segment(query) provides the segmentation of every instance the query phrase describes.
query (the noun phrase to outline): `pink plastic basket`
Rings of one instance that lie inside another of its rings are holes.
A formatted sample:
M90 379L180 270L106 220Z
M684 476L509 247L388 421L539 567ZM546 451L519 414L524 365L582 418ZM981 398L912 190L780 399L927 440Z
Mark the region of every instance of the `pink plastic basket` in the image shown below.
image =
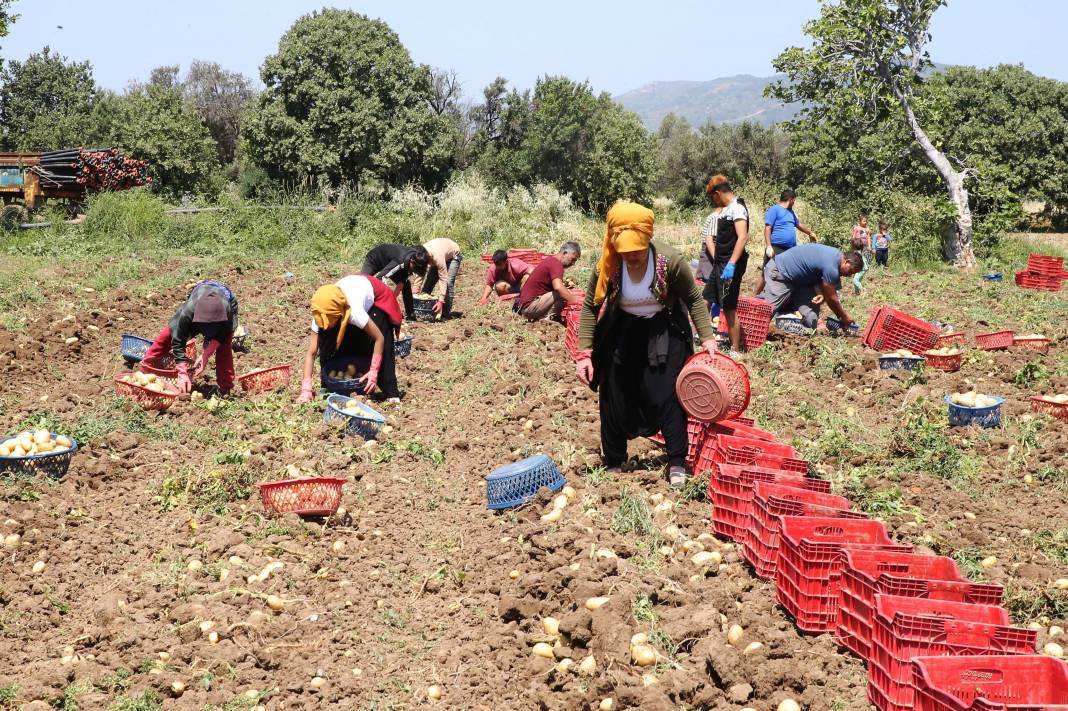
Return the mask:
M1032 411L1045 414L1068 423L1068 403L1057 403L1043 396L1033 396L1030 398Z
M129 397L134 400L143 409L147 411L162 411L168 409L176 400L178 393L170 383L164 383L169 389L165 392L157 392L124 380L125 375L118 375L114 381L115 389L118 394Z
M1044 354L1048 353L1050 348L1050 340L1047 338L1030 338L1013 336L1012 346L1019 349L1035 351Z
M1008 348L1013 344L1014 332L1009 330L998 331L975 335L975 340L978 347L983 350L1003 350Z
M243 389L251 393L260 393L272 391L284 387L290 380L290 365L286 364L277 366L255 370L240 376L237 379Z
M346 480L332 477L316 477L314 478L296 479L272 482L262 482L256 485L260 491L262 502L265 510L280 513L293 513L303 516L329 516L335 514L340 504L342 487Z

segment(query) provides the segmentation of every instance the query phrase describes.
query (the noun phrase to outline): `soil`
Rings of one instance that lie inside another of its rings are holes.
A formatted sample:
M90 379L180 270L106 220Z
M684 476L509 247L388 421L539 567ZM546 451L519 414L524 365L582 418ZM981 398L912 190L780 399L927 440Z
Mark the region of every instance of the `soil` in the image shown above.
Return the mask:
M655 444L632 442L633 470L615 478L586 474L599 463L596 396L576 382L558 324L523 325L505 307L475 307L482 270L468 268L461 277L457 319L404 326L415 337L413 355L398 362L404 402L387 409L392 430L367 446L321 423L321 406L294 406L297 374L284 394L244 396L214 412L184 399L160 415L112 397L112 378L124 368L117 346L123 332L152 338L187 292L178 282L142 298L130 287L91 294L73 286L37 308L23 331L0 330L3 419L8 432L43 410L69 426L104 422L59 483L4 480L0 487L1 533L22 536L0 561L0 685L18 687L11 708L74 699L78 709L98 709L151 690L166 708L369 709L595 709L603 697L614 697L616 709L773 709L788 696L807 709L866 709L864 664L837 648L831 635L802 635L774 601L774 586L753 576L731 543L703 538L703 545L723 553L724 567L699 576L678 543L709 532L710 504L682 499L667 488ZM830 338L774 340L775 364L747 355L755 396L750 410L785 441L807 447L827 426L796 415L799 402L835 412L857 426L849 435L886 449L889 433L901 427L903 407L921 397L933 401L970 383L1008 398L1004 429L950 431L951 441L982 463L969 493L944 478L917 470L903 478L882 467L863 480L868 489L901 488L908 511L885 517L896 535L947 552L974 548L998 559L985 578L1039 592L1068 570L1030 545L1029 533L1064 527L1065 487L1021 478L1066 465L1068 425L1042 418L1041 449L1019 459L1031 390L1011 382L1022 361L1017 351L979 355L957 374L928 373L925 384L881 371L856 340L833 343L841 363L837 377L814 377ZM213 274L234 288L254 346L236 356L237 373L286 362L300 368L312 281L288 280L274 272ZM266 514L254 490L236 488L226 506L199 506L189 488L169 502L163 484L198 472L219 478L239 470L255 481L284 478L286 465L346 479L340 515L316 520ZM550 496L503 514L487 510L483 478L493 468L539 451L551 455L578 495L556 525L541 522ZM656 495L678 505L653 517L657 529L674 524L683 536L662 554L643 534L618 532L620 499ZM653 633L672 658L644 671L630 662L628 642L636 632ZM547 615L561 620L554 661L531 655ZM866 458L850 455L812 463L838 484ZM556 660L592 657L598 666L591 676L557 669ZM184 265L175 261L144 277L165 282ZM742 644L728 645L725 631L735 623L746 629ZM583 603L594 596L609 596L607 605L591 613ZM1068 378L1053 376L1048 391L1068 392ZM249 579L274 561L284 564L263 580ZM282 598L284 610L270 610L266 595ZM56 275L56 284L77 283L73 273ZM428 700L429 686L440 686L441 701ZM243 465L219 456L244 451Z

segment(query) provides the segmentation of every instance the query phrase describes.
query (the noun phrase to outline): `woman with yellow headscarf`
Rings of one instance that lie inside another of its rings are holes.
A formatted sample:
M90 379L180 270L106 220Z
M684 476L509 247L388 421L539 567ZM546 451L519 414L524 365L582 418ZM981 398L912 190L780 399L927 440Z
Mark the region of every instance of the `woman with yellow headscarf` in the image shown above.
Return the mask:
M601 255L590 282L582 308L579 335L580 354L575 367L581 380L600 392L601 452L606 469L620 470L627 457L627 440L662 432L666 442L669 481L673 487L682 487L686 482L687 417L676 395L676 380L688 357L694 352L691 318L706 348L715 349L713 324L687 261L678 251L653 239L654 215L650 209L632 202L618 202L609 210Z
M312 297L311 306L313 317L298 403L310 402L314 394L312 375L314 359L318 353L322 374L327 371L329 362L353 364L363 373L364 394L370 394L378 387L390 401L399 401L400 395L395 372L394 337L403 322L399 307L392 290L375 277L364 275L349 275L332 284L320 287Z

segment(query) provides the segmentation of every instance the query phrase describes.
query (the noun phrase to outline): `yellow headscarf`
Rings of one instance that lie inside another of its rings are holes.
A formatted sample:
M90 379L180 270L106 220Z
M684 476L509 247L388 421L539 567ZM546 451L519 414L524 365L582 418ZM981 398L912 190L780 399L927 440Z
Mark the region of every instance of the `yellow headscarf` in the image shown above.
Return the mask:
M636 203L619 200L609 211L606 220L606 231L598 268L599 273L594 300L595 305L603 303L607 295L608 284L619 268L621 261L619 255L621 253L647 249L652 238L654 226L654 214L652 210Z
M342 343L350 317L351 309L341 289L335 284L321 286L314 294L311 301L311 306L314 321L321 331L327 330L340 322L336 346L340 347Z

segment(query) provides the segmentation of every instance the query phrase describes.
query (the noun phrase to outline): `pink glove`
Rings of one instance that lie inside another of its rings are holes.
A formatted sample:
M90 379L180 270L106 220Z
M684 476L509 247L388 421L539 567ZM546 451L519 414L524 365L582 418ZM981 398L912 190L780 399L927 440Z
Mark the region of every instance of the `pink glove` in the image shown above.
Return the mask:
M705 350L710 353L718 353L718 344L716 339L709 339L702 342L702 345Z
M296 404L303 404L311 401L314 395L313 384L312 378L308 377L303 379L301 385L301 390Z
M178 377L177 380L177 388L180 394L187 394L191 392L192 388L192 382L189 375L188 364L185 362L181 362L177 364Z
M369 394L373 392L377 386L379 373L382 359L382 354L373 354L371 361L370 368L363 378L364 385L364 394Z
M594 369L591 357L591 352L587 351L582 351L577 354L576 363L576 372L579 379L584 385L589 385L594 375Z
M441 314L443 310L444 306L444 299L436 301L433 307L433 312L436 314Z
M195 363L193 370L193 378L199 377L205 370L211 358L219 347L220 344L218 340L211 339Z

